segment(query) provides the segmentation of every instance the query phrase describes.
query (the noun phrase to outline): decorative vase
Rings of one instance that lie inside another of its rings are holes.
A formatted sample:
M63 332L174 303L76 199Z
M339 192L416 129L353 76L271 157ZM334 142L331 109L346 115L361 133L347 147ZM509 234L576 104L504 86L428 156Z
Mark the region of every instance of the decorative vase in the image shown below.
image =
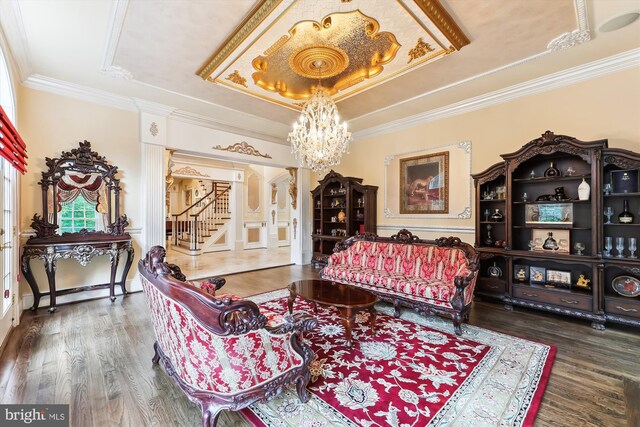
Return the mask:
M495 222L500 222L504 220L504 216L500 211L499 209L495 209L495 211L491 216L491 220Z
M554 161L550 162L550 167L545 170L544 175L546 177L559 177L562 175L561 174L560 170L556 167L555 166Z
M488 272L489 276L497 278L502 276L502 270L497 266L497 262L494 262L492 266L490 268L489 266Z
M583 176L582 181L578 187L578 196L579 200L589 200L590 194L590 186L586 181L584 177Z
M543 249L548 250L558 250L559 248L558 244L554 238L553 237L553 233L551 232L547 232L548 236L543 245Z

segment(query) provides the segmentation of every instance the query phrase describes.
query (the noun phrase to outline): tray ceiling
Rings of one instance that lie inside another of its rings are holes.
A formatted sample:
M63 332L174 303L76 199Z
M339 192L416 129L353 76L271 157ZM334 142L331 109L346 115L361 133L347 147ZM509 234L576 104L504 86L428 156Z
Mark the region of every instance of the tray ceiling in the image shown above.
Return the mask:
M314 88L319 82L336 101L347 98L368 88L453 53L469 43L462 30L437 0L388 0L384 1L354 0L328 2L324 10L319 10L316 2L289 2L277 0L263 0L245 17L243 21L216 50L204 67L197 74L211 83L223 85L290 108L299 109L310 98Z

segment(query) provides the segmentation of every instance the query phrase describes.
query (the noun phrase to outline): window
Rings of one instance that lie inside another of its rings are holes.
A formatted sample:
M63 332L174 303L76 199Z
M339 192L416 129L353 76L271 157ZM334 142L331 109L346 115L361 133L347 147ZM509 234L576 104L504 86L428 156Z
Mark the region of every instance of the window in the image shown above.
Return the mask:
M60 232L77 232L83 229L86 229L91 231L96 230L96 226L97 214L95 205L90 204L83 196L79 195L71 202L62 206L62 209L59 215Z

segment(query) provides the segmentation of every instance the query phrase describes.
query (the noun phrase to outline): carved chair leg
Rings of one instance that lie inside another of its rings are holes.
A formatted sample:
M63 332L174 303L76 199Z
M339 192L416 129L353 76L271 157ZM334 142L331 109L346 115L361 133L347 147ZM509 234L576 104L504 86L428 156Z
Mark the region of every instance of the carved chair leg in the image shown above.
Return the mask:
M215 427L217 423L220 413L223 409L220 405L210 404L202 403L202 415L203 427Z
M460 313L455 313L453 316L454 330L456 335L461 336L462 334L462 330L461 326L462 322L462 317Z
M399 301L394 299L393 303L394 309L394 316L395 318L399 318L401 313L400 312L400 305Z
M303 403L307 403L312 395L307 391L307 386L310 380L311 374L307 369L306 372L297 379L296 383L296 387L299 399Z
M154 364L158 364L160 359L160 356L158 352L158 345L157 340L154 344L154 355L152 359L152 363Z

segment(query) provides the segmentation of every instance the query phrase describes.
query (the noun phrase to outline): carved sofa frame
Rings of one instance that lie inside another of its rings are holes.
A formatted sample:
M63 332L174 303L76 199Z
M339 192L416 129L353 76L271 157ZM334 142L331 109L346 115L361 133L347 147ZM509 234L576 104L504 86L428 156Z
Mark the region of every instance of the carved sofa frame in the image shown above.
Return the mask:
M309 365L313 357L313 351L299 339L299 333L317 328L317 319L307 314L297 313L292 316L276 316L281 322L273 322L265 316L254 302L230 297L215 298L210 292L216 289L200 289L195 283L183 282L184 277L178 266L164 262L166 253L162 246L154 246L138 264L140 275L157 339L154 345L155 354L151 360L155 365L161 360L168 374L184 392L189 400L201 406L204 427L215 427L221 409L237 411L258 401L264 402L278 395L287 386L295 383L299 398L305 404L311 396L306 388L310 379ZM221 360L203 359L202 353L219 355L221 351L233 352L234 360L249 356L236 354L241 339L260 344L266 341L269 345L258 347L263 357L251 352L251 359L241 363L226 358L229 368L244 372L235 372L240 378L248 372L261 379L247 386L238 380L236 385L224 382L222 373L214 371ZM266 361L271 352L280 357L276 369ZM218 289L224 284L224 279L217 278L209 284ZM179 337L168 336L166 332L173 328ZM197 344L200 349L198 355L190 351ZM263 372L267 372L269 366L271 376L263 380ZM289 360L287 368L280 367L282 360ZM190 363L188 370L177 363ZM220 383L226 386L213 389L212 385ZM185 345L188 339L192 340L192 345ZM154 307L154 301L162 302ZM258 365L264 369L258 373ZM194 344L196 335L200 339Z
M394 304L394 316L399 318L401 306L412 308L422 315L441 315L453 318L455 334L462 335L461 325L463 321L468 321L479 264L478 254L472 246L463 242L458 237L443 237L432 241L420 239L404 228L392 237L381 237L372 233L364 233L358 236L354 236L336 244L333 255L329 257L328 265L321 271L321 277L327 280L338 282L365 289L377 295L380 299ZM469 274L455 276L452 285L456 289L447 304L437 305L411 294L399 292L393 292L381 286L376 286L369 283L341 279L335 275L326 274L333 264L340 261L342 251L347 251L358 241L363 242L392 243L396 244L458 249L464 254L464 259L467 264L466 270Z

